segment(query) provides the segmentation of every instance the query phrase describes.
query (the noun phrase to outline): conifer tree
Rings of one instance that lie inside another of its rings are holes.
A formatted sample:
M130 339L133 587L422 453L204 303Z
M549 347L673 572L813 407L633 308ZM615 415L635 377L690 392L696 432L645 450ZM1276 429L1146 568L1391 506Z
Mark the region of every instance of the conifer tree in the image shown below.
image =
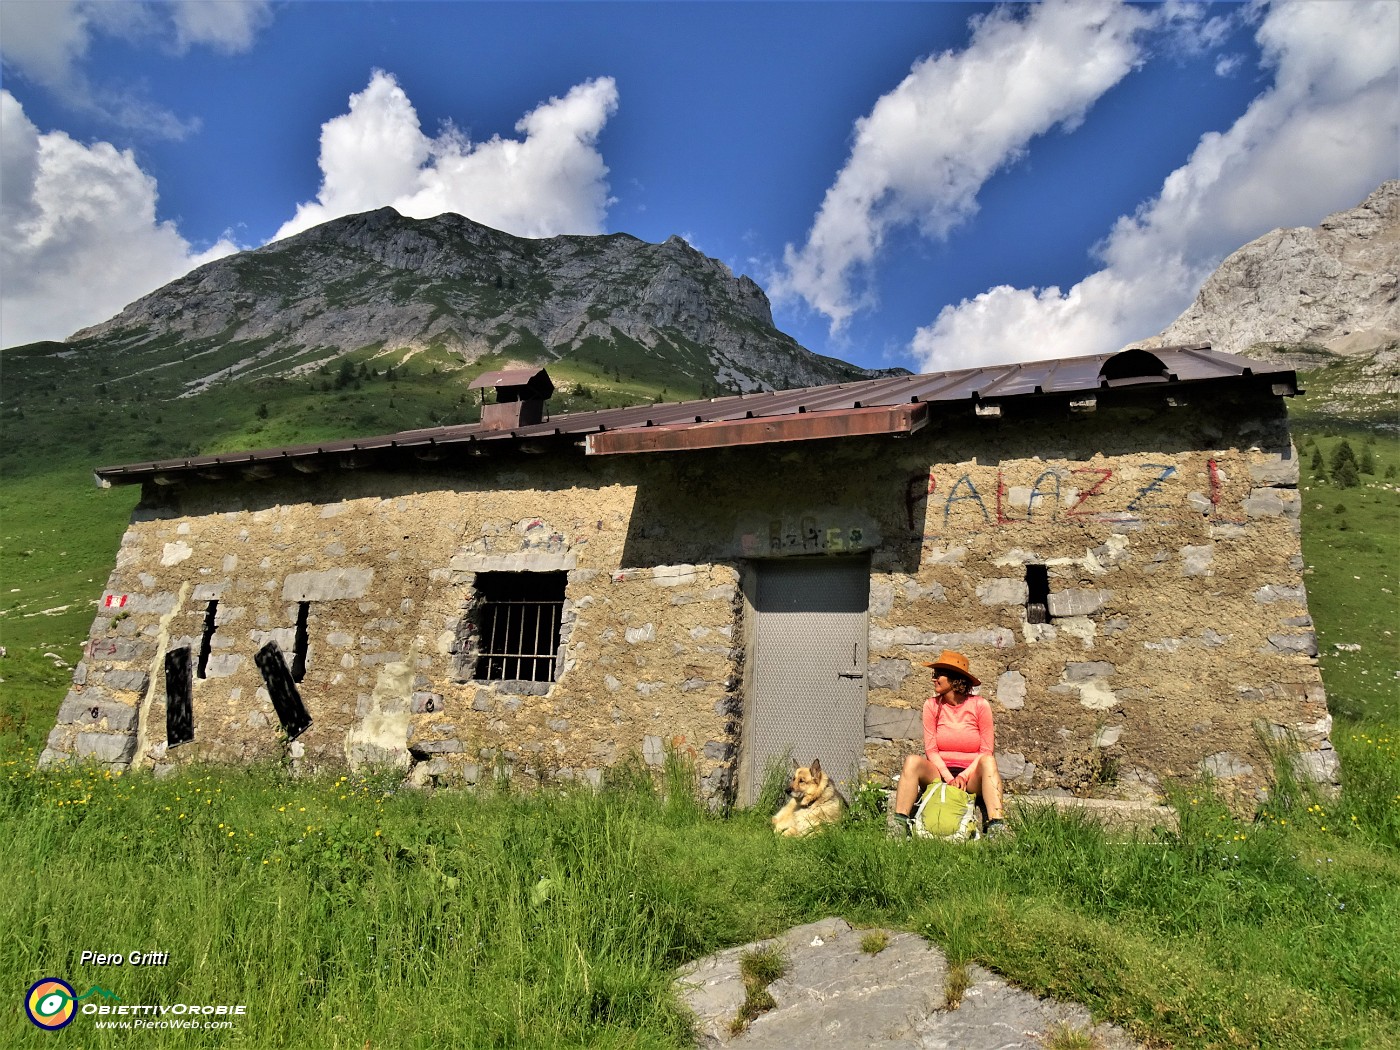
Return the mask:
M1360 484L1357 459L1349 441L1343 439L1333 452L1331 459L1331 474L1333 484L1341 488L1356 487Z

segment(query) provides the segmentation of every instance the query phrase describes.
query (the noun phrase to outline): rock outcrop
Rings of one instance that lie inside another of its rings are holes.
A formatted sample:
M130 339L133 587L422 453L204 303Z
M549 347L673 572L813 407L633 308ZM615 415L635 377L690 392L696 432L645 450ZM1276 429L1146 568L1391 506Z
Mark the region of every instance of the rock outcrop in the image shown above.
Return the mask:
M1385 182L1356 208L1328 216L1317 228L1276 229L1230 254L1203 286L1191 306L1158 337L1136 344L1145 347L1210 342L1215 350L1241 354L1261 344L1287 345L1312 344L1342 355L1368 353L1400 339L1400 179Z
M949 994L949 963L941 950L913 934L876 932L876 942L866 947L871 931L856 930L842 918L829 918L789 930L778 938L722 951L685 967L676 982L681 996L694 1015L699 1045L710 1050L769 1050L808 1046L834 1050L1040 1050L1049 1045L1090 1046L1108 1050L1137 1050L1139 1044L1117 1025L1095 1022L1086 1007L1037 996L1014 987L981 966L970 965L961 973L967 984L961 994ZM766 987L771 1008L746 1025L736 1025L748 993L739 966L744 955L759 949L777 949L788 965L783 976Z

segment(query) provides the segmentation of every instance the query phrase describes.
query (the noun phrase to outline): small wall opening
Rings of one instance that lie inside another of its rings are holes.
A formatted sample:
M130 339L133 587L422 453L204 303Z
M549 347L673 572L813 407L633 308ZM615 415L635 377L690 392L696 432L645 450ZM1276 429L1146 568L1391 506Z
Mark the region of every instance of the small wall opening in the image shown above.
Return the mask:
M308 633L309 610L310 602L303 601L299 603L294 638L294 647L291 674L294 682L300 683L305 678L309 642Z
M1049 622L1048 604L1049 590L1048 567L1042 564L1027 564L1026 569L1026 581L1028 592L1026 611L1026 622L1030 624L1041 624Z
M192 741L194 737L192 705L192 665L190 647L184 646L166 652L165 662L167 745L173 747Z
M202 680L206 678L207 665L211 650L213 636L217 628L217 616L218 600L210 600L207 605L203 626L200 648L196 670L197 677Z
M567 572L485 572L476 575L478 640L474 679L487 681L524 681L549 682L556 681Z

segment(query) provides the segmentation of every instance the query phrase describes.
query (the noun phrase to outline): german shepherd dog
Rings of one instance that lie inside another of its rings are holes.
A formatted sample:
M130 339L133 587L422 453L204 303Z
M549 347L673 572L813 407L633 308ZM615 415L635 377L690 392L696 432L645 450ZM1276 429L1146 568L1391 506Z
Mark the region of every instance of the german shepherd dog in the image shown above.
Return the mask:
M846 808L846 803L827 774L822 770L819 760L814 758L809 766L796 768L789 787L789 800L772 819L775 833L783 836L798 837L821 830L821 825L839 822Z

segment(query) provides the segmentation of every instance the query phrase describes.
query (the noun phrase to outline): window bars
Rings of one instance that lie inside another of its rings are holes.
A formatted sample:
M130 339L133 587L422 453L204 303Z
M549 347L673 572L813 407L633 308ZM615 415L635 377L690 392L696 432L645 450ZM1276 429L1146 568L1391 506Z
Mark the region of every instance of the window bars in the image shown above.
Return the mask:
M567 573L561 572L541 573L478 573L476 584L481 603L478 609L479 636L475 676L476 680L549 682L555 680Z

